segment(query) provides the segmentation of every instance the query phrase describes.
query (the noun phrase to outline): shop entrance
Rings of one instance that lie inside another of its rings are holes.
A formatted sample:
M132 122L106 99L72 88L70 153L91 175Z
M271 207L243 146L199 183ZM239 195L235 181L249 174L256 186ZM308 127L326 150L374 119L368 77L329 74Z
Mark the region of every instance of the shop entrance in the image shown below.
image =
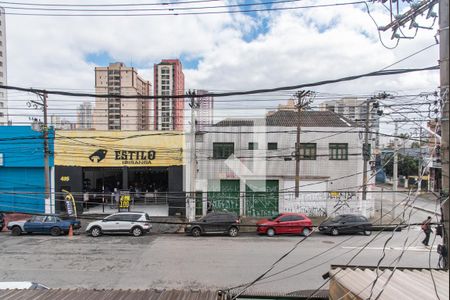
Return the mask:
M89 202L109 202L109 198L116 192L129 192L133 199L133 202L158 203L167 202L168 182L168 169L164 167L138 168L131 167L115 168L114 167L108 168L83 168L83 193L89 193Z

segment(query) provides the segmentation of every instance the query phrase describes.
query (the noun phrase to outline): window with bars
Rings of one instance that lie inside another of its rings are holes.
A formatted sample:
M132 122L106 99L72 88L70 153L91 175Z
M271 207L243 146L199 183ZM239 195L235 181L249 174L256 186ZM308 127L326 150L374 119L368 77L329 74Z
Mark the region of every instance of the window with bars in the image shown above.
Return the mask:
M248 145L248 150L257 150L258 148L258 143L254 142L249 142Z
M332 160L348 160L348 144L346 143L330 143L329 146L329 159Z
M279 149L277 147L277 143L268 143L268 145L267 149L270 150L275 150Z
M213 159L227 159L228 157L234 153L234 143L213 143Z
M316 149L317 147L316 143L300 143L300 150L299 148L300 155L300 159L303 160L316 160Z

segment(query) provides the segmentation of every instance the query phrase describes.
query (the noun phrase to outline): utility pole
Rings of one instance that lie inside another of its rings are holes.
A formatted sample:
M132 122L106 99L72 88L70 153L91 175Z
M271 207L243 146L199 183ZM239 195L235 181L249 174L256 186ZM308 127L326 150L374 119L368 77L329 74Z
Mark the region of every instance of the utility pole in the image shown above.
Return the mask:
M297 107L297 118L296 122L297 126L296 138L295 153L296 164L295 175L295 198L299 198L299 193L300 171L300 154L301 156L300 149L301 151L300 143L301 123L300 125L301 117L301 111L310 107L308 106L313 102L312 98L306 98L311 97L315 94L311 91L300 90L295 93L294 96L297 100L296 109Z
M43 93L41 96L43 103L43 116L44 126L43 130L44 144L44 161L45 183L45 202L46 206L48 204L50 208L50 213L54 213L54 207L53 209L51 204L50 197L50 177L49 158L48 135L48 120L47 97L48 97L47 93Z
M42 102L31 100L26 103L29 108L40 109L43 111L43 124L41 129L35 129L43 132L44 159L44 177L45 183L44 187L44 191L45 213L54 213L54 204L51 203L50 194L50 178L49 155L50 153L48 143L48 112L47 99L48 95L44 90L44 93L35 93L40 98Z
M366 101L365 128L364 138L363 153L363 157L364 161L363 168L363 183L362 200L367 200L367 192L368 174L367 165L370 158L369 149L368 139L370 120L370 104L373 100L373 98L371 98Z
M191 99L190 105L191 109L191 130L190 143L191 147L190 158L190 188L187 206L188 211L187 214L188 220L191 221L195 220L196 200L196 176L197 170L196 147L196 122L195 115L198 104L196 102L196 95L195 91L189 91L188 95Z
M439 25L440 47L440 57L439 61L440 67L440 92L443 104L441 123L441 135L442 171L442 196L441 201L444 201L449 195L449 95L448 97L449 91L449 0L439 0ZM441 206L442 214L442 221L444 225L444 244L446 245L447 253L450 247L449 240L449 201L447 201ZM448 255L445 268L448 269Z
M392 208L392 220L394 220L396 216L395 214L396 206L396 199L398 187L398 124L395 120L394 122L395 126L394 136L394 152L393 173L393 187Z

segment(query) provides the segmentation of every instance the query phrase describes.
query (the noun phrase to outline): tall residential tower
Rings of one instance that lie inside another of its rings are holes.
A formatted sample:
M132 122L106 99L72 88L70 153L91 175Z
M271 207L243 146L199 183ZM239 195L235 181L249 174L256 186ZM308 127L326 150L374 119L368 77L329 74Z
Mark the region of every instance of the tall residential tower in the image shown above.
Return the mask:
M78 106L77 111L77 129L91 129L93 125L92 122L93 124L92 108L91 103L87 102L84 102Z
M150 105L149 99L129 98L125 99L113 96L109 98L96 98L95 107L93 128L100 130L146 130L151 129L149 117ZM95 85L97 94L120 95L141 95L146 96L150 95L151 87L150 82L141 78L133 67L127 67L121 62L112 63L107 67L95 67Z
M154 95L163 96L184 96L184 76L180 60L176 59L164 59L158 64L154 64ZM155 99L152 115L154 130L183 130L184 126L184 98L168 98L162 97Z

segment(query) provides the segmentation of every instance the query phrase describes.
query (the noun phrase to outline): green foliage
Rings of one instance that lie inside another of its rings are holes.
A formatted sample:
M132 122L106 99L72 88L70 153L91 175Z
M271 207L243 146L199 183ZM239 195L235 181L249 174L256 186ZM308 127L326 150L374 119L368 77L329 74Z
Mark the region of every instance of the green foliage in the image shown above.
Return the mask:
M398 155L398 175L409 176L413 176L418 174L418 172L419 160L416 158L408 156L402 155ZM383 162L384 168L385 174L391 177L393 176L393 160L394 162L393 154L390 154L385 157ZM387 164L385 162L389 161Z

